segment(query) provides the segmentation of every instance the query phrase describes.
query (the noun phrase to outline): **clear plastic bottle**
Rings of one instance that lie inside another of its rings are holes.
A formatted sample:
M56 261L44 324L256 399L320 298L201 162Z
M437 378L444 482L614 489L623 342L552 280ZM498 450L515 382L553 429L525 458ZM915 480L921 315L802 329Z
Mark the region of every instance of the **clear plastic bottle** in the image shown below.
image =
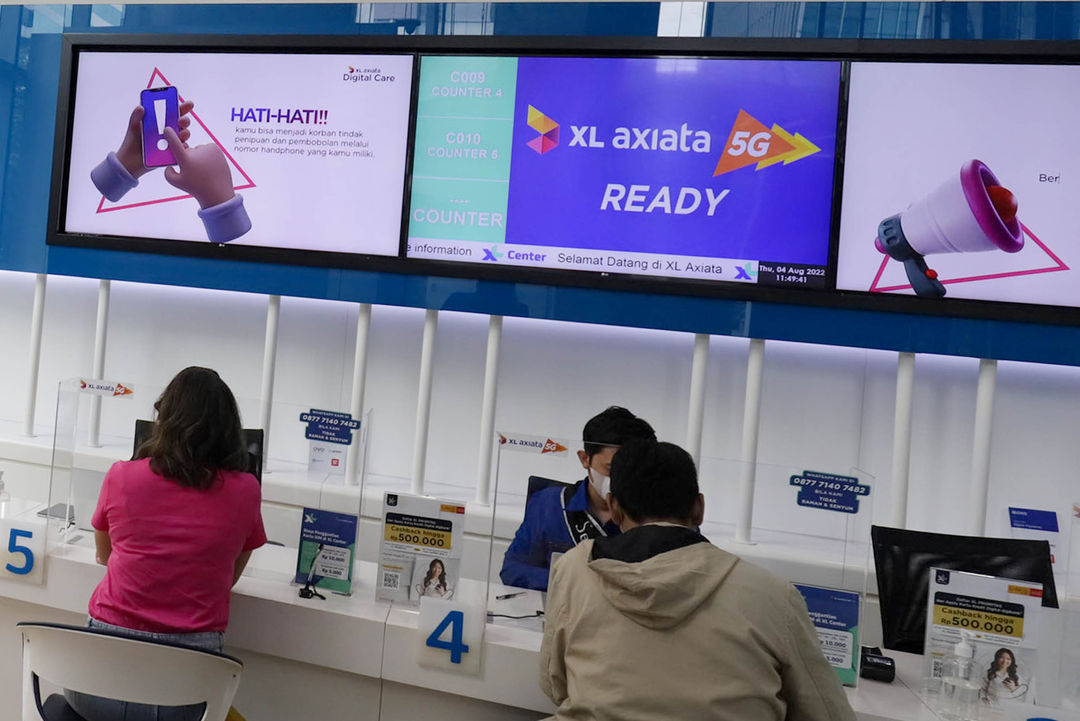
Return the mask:
M942 668L942 715L955 721L975 721L979 720L981 684L973 676L975 647L971 640L975 637L970 631L962 630L960 640L954 646L953 653L945 659Z

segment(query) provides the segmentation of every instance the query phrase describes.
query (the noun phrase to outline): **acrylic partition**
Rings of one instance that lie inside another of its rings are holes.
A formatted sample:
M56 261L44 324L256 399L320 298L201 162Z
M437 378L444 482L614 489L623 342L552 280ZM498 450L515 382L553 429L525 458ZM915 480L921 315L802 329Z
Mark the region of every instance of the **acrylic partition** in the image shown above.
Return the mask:
M1063 581L1064 589L1058 588L1059 595L1065 595L1070 600L1080 601L1080 501L1074 501L1068 504L1068 515L1061 528L1068 534L1063 543L1068 550L1066 570Z
M361 516L361 502L365 488L371 434L375 414L370 409L360 418L358 427L353 428L352 419L334 405L325 408L276 400L271 403L267 415L260 398L236 394L243 429L263 431L261 467L264 522L270 544L298 548L303 508L317 508ZM135 383L136 392L123 404L104 404L102 408L102 447L97 453L119 460L131 458L136 421L155 419L154 403L165 389L161 385ZM349 467L349 444L355 444L355 473ZM269 428L262 427L266 419L270 420Z
M485 660L489 588L488 565L492 550L495 507L462 500L459 493L445 494L446 484L427 483L423 495L391 488L379 493L377 564L375 583L376 599L391 602L384 647L395 649L383 657L383 678L445 691L458 689L461 676L478 676L485 679L498 675L498 662Z
M522 548L513 548L513 540L523 521L527 500L534 494L553 487L563 488L584 479L585 472L577 456L582 442L535 433L501 431L496 434L495 461L493 465L493 502L494 534L497 538L508 539L511 546L508 553L506 543L492 543L489 577L491 581L487 608L491 622L537 629L542 628L538 613L542 611L547 581L547 570L552 558L568 549L549 544L525 552L528 545L525 534L521 537Z
M869 570L874 478L859 469L818 469L782 464L758 463L751 465L735 460L705 457L700 461L699 486L705 498L705 515L701 531L714 544L795 584L805 597L812 618L818 626L824 652L845 685L858 685L859 646L865 641L866 613L877 611L866 603L868 592L873 590ZM753 490L752 496L744 491L749 485ZM749 532L749 542L739 531Z
M367 476L368 444L375 415L370 410L360 418L358 427L350 428L353 420L335 404L299 404L274 399L267 414L260 398L237 394L242 427L263 430L262 499L263 520L270 544L283 546L295 555L300 544L304 508L319 509L362 517L361 504ZM364 558L363 524L357 521L356 559ZM349 466L351 444L355 444L355 474ZM269 428L262 427L267 417L270 421ZM372 578L365 580L370 588ZM354 580L354 590L360 582Z
M759 462L749 468L745 462L705 456L700 463L699 484L705 497L705 521L702 530L713 542L753 561L796 583L809 583L863 593L870 554L870 531L874 498L874 477L856 468L833 468L818 470L794 465ZM749 544L736 542L736 528L747 501L740 489L740 482L751 472L754 480Z
M134 427L136 393L133 387L123 383L90 378L71 378L59 382L54 433L48 504L47 545L50 554L69 544L94 545L91 520L106 471L113 461L131 458L133 436L124 439L104 436L99 432L101 419L107 413L116 416L131 416L131 427Z

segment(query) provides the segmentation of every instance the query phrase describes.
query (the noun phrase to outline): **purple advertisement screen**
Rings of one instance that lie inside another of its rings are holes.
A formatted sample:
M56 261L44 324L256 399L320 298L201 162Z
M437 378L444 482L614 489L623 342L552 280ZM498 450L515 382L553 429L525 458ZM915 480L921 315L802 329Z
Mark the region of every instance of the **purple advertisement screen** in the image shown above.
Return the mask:
M828 256L840 70L839 62L670 58L520 58L518 62L506 226L506 244L688 256L825 266Z

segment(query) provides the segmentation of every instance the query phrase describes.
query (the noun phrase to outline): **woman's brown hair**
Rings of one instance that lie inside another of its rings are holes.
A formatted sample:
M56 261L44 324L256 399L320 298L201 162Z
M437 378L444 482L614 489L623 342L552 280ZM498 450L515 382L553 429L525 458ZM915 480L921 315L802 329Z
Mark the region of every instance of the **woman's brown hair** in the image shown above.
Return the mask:
M157 416L151 435L136 451L134 459L150 458L150 467L154 472L183 486L205 489L211 488L220 470L246 471L248 466L248 454L244 445L238 408L231 390L213 369L192 366L180 371L171 381L154 405Z

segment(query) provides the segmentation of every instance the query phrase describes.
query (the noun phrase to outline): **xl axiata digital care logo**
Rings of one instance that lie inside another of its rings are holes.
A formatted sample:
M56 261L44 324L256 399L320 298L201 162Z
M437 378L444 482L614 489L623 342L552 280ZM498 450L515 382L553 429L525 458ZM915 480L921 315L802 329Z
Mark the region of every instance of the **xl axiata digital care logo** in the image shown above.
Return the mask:
M381 82L387 82L392 83L396 80L395 76L384 71L379 66L371 67L367 67L347 66L347 71L343 75L343 82L356 83Z
M756 172L779 164L786 165L819 152L820 148L800 133L791 133L774 122L770 128L741 108L711 174L713 178L753 165ZM614 151L711 155L714 151L714 135L708 129L695 127L689 122L682 122L676 127L642 127L619 125L612 128L589 124L567 124L572 135L566 149L585 150L605 149ZM659 213L685 215L702 212L711 217L731 190L689 186L676 187L608 182L600 200L600 211ZM559 146L559 123L533 105L528 105L526 123L539 134L525 143L542 156Z

